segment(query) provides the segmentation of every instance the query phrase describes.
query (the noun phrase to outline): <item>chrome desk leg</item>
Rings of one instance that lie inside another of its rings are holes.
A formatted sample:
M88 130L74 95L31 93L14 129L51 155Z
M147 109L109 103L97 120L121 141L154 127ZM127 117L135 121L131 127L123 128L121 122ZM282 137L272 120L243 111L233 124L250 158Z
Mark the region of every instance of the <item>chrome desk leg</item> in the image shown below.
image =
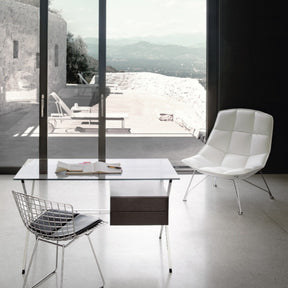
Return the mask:
M172 180L170 178L169 183L167 189L167 195L169 199L170 196L171 188L172 184ZM163 228L163 224L160 229L159 239L162 239ZM161 181L164 186L163 181L163 180L161 180Z
M160 230L159 239L162 239L163 227L163 225L162 225Z
M214 179L214 187L217 188L217 180L215 176Z
M163 227L165 227L166 240L167 250L168 257L169 273L172 273L172 263L170 249L169 233L168 229L168 225L163 226L162 224L160 232L159 239L162 239ZM167 190L167 194L168 198L169 198L171 190L172 182L172 181L170 178ZM167 208L169 209L169 207ZM167 211L169 212L169 210Z
M172 273L172 262L171 258L170 245L169 234L168 227L167 225L165 226L166 238L167 249L168 257L169 273Z
M28 230L27 229L26 233L24 249L23 261L22 266L22 273L24 276L25 272L27 259L27 254L29 242L29 235L30 235ZM26 195L28 195L24 180L21 180L23 190ZM32 183L31 193L32 197L34 195L35 181L34 179Z
M172 180L170 178L167 190L167 196L170 197L171 188L172 184Z

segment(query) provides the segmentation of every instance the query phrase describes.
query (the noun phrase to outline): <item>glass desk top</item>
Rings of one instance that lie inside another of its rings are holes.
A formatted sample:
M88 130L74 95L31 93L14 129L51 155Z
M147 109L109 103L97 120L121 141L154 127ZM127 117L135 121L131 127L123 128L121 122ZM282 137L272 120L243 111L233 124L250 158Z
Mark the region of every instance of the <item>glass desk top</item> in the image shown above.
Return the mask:
M95 174L71 175L57 174L55 173L58 160L69 163L95 162L99 159L48 159L48 168L47 174L39 174L39 159L28 159L14 177L13 180L81 180L92 180L97 181L106 180L179 180L180 178L173 167L169 160L164 158L156 159L106 159L106 163L120 163L122 168L122 174Z

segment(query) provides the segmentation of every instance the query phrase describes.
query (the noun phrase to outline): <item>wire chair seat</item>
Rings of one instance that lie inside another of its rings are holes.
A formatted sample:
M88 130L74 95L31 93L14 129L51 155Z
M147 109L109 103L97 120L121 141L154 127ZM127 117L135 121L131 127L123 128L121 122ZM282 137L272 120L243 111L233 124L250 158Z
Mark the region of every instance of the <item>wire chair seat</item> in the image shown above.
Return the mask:
M31 221L28 225L28 229L33 233L39 237L44 238L49 240L66 241L87 232L92 229L93 229L103 222L101 219L95 219L95 216L84 215L77 213L72 213L65 211L51 210L46 211L35 220Z

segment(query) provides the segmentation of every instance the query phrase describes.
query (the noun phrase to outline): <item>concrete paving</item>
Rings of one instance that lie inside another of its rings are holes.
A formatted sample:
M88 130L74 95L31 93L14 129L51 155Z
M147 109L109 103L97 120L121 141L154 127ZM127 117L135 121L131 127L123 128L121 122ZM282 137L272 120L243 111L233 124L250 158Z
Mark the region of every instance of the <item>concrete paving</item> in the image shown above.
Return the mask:
M107 134L107 140L106 144L107 158L169 158L175 166L181 165L180 160L196 153L202 147L203 143L190 134L183 128L173 122L165 121L160 121L155 117L150 115L149 109L145 108L139 118L132 114L133 109L127 103L122 107L129 107L129 117L125 124L127 127L131 128L131 134ZM19 167L24 163L27 158L38 158L39 134L38 118L39 118L38 104L28 104L20 109L0 116L0 145L1 167ZM48 145L48 154L50 158L89 158L93 157L97 158L98 150L98 137L97 133L82 133L74 129L82 123L74 123L71 121L60 123L60 126L51 134L49 134ZM72 107L75 102L82 106L89 106L90 96L80 96L76 94L72 97L68 97L64 95L63 99L68 107ZM108 111L114 112L120 101L113 101L112 96L108 101ZM54 101L49 100L49 115L56 112L56 107ZM139 109L135 109L135 114L139 114ZM128 112L123 108L121 112Z

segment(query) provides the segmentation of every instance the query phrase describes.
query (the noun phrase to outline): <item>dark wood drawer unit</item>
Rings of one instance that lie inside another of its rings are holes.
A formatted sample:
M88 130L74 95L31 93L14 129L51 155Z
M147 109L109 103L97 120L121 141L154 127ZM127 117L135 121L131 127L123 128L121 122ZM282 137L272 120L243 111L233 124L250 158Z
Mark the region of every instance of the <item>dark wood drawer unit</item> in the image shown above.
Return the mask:
M154 180L152 181L110 181L110 225L168 225L168 215L169 199L161 181Z

